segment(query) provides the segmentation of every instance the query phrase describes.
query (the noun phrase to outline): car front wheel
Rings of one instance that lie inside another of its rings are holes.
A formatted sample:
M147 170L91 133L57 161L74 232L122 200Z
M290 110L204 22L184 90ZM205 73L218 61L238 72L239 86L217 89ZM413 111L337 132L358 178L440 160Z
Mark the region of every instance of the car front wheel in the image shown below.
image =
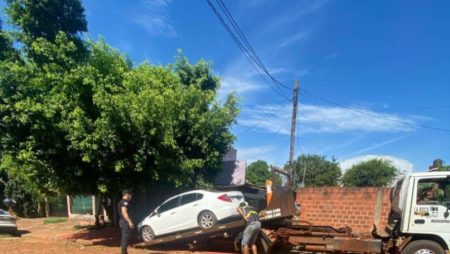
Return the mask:
M207 229L211 228L215 226L217 222L217 219L213 212L207 211L205 211L199 214L198 221L199 226L203 229Z
M154 239L155 237L155 235L153 231L150 226L144 226L141 230L141 239L144 241L150 241Z

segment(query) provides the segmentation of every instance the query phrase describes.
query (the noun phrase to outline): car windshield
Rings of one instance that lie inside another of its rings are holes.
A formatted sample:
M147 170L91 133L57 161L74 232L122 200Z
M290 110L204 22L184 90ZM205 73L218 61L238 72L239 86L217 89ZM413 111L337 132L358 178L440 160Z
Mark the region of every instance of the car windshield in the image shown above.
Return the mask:
M0 215L9 215L8 212L4 211L5 210L0 209Z

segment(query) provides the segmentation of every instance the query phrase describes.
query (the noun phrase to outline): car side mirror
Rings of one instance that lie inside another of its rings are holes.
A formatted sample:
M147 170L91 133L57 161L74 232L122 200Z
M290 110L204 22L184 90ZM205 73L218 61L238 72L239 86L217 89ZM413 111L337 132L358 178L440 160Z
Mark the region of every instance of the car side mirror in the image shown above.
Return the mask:
M154 214L158 217L160 217L160 214L157 209L156 211L155 209Z

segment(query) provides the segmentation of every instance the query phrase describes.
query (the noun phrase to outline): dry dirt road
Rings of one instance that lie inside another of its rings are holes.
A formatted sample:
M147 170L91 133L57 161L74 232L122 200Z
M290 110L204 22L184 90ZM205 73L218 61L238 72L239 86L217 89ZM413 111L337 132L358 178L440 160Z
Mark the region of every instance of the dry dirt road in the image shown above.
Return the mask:
M75 220L52 224L44 224L44 219L20 219L17 224L21 233L21 237L11 237L0 235L0 254L100 254L116 254L120 253L119 244L120 232L118 228L108 227L99 230L89 229L90 223L85 221ZM141 249L129 248L129 254L159 253L172 253L170 254L180 253L187 254L193 252L185 251L153 251ZM200 252L204 254L209 252Z

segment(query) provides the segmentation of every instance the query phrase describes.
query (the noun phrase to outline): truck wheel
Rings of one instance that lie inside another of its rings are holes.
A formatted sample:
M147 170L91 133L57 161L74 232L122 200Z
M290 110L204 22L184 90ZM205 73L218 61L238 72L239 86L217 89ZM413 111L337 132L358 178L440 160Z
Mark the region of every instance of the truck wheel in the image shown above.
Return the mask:
M141 230L141 239L144 241L150 241L154 239L155 237L155 235L151 227L149 226L144 226Z
M406 246L404 250L401 252L404 254L445 254L445 252L443 248L438 243L428 240L418 240L412 242Z
M198 217L198 225L203 229L207 229L211 228L215 226L217 222L217 219L213 212L207 211L203 211Z

